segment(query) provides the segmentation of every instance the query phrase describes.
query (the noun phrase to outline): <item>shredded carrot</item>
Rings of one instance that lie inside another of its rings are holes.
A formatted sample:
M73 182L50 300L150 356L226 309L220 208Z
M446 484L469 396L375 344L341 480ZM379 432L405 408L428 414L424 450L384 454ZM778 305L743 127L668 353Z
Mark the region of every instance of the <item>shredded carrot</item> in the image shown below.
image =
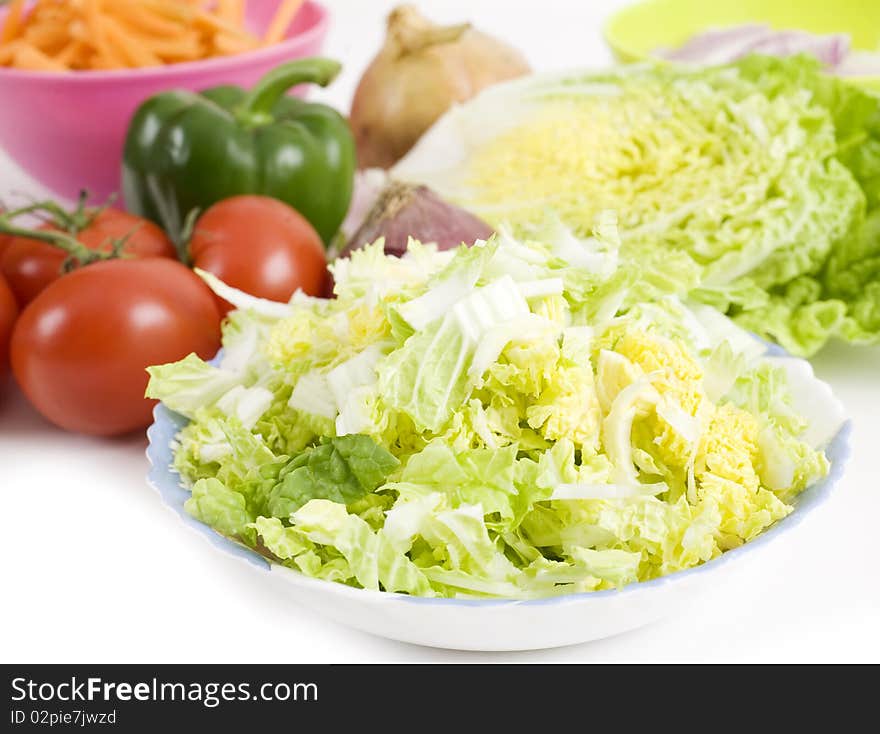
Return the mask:
M193 12L193 8L189 2L179 2L172 0L141 0L141 4L151 12L176 21L187 22L192 16Z
M24 0L10 0L7 16L0 35L0 43L5 43L13 40L19 35L23 20Z
M22 41L17 40L0 46L0 66L4 65L8 65L12 63L16 53Z
M67 67L48 56L29 44L22 42L20 46L16 49L14 56L13 63L16 68L39 71L66 71Z
M25 40L45 53L55 56L66 44L68 37L65 29L61 28L55 28L51 26L43 26L45 27L29 29L22 37Z
M303 0L283 0L279 7L266 32L263 39L264 44L268 45L272 45L280 42L285 36L291 23L303 4Z
M0 65L37 70L79 70L142 67L244 53L264 45L278 43L285 37L296 15L303 4L303 0L282 0L262 37L253 33L246 25L246 0L35 0L29 4L21 0L9 0L5 20L0 27Z
M70 40L65 47L58 52L55 56L56 61L72 69L76 69L83 68L88 58L88 46L77 40Z
M84 12L84 20L88 30L88 34L92 41L97 54L110 68L128 66L124 62L122 53L110 43L107 37L105 19L101 14L101 5L100 0L83 0Z
M117 12L117 20L136 31L148 34L173 37L181 33L186 27L183 21L171 19L160 13L154 12L137 0L117 0L120 4L122 12Z
M217 5L217 16L232 24L242 27L244 22L244 4L243 0L218 0Z
M135 67L143 67L158 66L162 64L161 59L151 50L141 43L119 23L112 18L106 17L104 21L107 40L116 47L129 65Z
M196 26L203 27L213 32L237 36L250 39L257 45L258 41L256 37L247 30L232 23L207 11L201 10L197 10L193 19L193 22Z
M257 47L256 43L249 39L243 39L242 37L230 34L220 33L213 37L213 43L218 54L223 55L233 55L247 51Z
M138 38L143 46L159 56L182 59L197 59L203 52L199 37L193 33L174 39L148 38L142 37Z

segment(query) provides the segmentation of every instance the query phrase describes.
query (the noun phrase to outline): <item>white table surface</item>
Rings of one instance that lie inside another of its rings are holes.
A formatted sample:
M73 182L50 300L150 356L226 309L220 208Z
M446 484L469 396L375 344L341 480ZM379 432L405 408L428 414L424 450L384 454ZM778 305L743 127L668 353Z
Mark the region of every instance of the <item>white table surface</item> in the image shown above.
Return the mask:
M145 483L144 437L105 441L67 434L46 425L10 383L0 393L0 550L2 557L0 620L0 662L359 662L400 661L880 661L880 577L877 558L880 517L880 350L831 346L814 360L818 375L830 382L854 419L853 459L833 499L780 542L772 544L738 581L716 590L678 617L608 640L563 649L499 655L430 650L376 638L337 625L296 606L289 592L254 570L218 552L174 517ZM603 18L624 3L548 0L537 3L503 0L422 0L421 8L441 21L468 19L521 47L537 69L603 65L611 60L599 35ZM388 0L328 0L336 19L325 51L346 63L346 70L330 91L317 95L346 109L360 71L381 42ZM41 189L0 152L0 197L14 191L37 193Z

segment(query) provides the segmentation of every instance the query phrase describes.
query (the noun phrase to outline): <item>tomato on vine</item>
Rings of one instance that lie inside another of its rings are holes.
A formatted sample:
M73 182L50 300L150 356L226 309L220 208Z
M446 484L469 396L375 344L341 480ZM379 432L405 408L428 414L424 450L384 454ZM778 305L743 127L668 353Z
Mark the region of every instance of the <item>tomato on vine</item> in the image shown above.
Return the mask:
M162 230L152 222L110 207L88 208L82 199L75 210L67 211L54 202L48 201L35 203L3 214L3 218L8 224L23 214L32 213L50 217L37 228L44 232L60 232L74 237L88 252L107 253L116 247L121 254L133 257L177 257L174 245ZM78 262L66 252L42 240L25 234L27 230L11 227L11 232L7 234L5 246L0 241L0 273L4 275L20 306L24 307L46 287Z
M94 435L119 435L148 426L155 402L145 399L148 366L178 360L193 352L206 359L214 356L220 345L220 313L213 293L195 273L160 248L160 256L134 255L126 250L127 238L108 240L109 247L92 247L71 235L49 228L29 230L11 221L21 210L0 215L0 230L45 246L71 270L47 284L26 306L14 324L10 347L12 371L25 396L45 418L64 429Z

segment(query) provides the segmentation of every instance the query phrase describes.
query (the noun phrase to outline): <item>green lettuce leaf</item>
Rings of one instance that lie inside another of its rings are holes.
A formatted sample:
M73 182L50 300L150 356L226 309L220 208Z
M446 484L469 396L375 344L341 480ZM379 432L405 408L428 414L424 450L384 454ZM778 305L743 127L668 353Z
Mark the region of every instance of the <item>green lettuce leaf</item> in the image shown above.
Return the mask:
M226 416L215 408L198 410L194 421L184 428L177 437L178 447L175 454L175 468L187 482L194 483L201 479L216 478L228 489L239 493L244 497L250 512L255 516L264 512L269 493L278 480L279 471L287 462L287 456L274 454L261 436L245 428L237 418Z
M396 591L425 596L432 596L433 592L428 581L423 574L404 554L399 552L381 533L374 533L366 522L360 518L347 512L345 506L323 499L313 499L292 515L293 527L312 542L336 548L344 557L360 585L367 589L380 590Z
M150 377L146 393L146 397L163 401L168 408L189 418L193 418L197 409L215 404L219 399L233 388L241 384L241 378L235 373L208 364L192 352L179 362L148 367L147 371Z
M270 553L275 558L281 561L288 561L308 551L314 551L314 545L298 529L283 524L278 518L269 518L261 516L247 526L254 531L264 549Z
M240 493L230 489L220 481L214 478L198 480L192 487L192 495L185 503L184 507L189 514L214 528L224 535L235 537L242 533L255 518L248 509L245 497Z
M515 528L534 502L549 496L549 491L544 491L533 483L534 473L523 463L529 460L517 459L519 447L515 444L493 450L484 448L455 451L444 440L431 441L424 449L410 457L402 471L399 481L386 485L384 489L397 491L402 498L444 495L449 505L454 508L466 505L479 505L486 516L488 526L499 531Z
M273 516L283 518L288 517L312 499L325 499L345 505L360 499L384 483L389 474L399 466L399 460L368 436L351 434L345 436L329 438L325 442L298 455L279 472L279 482L272 490L269 497L268 509Z
M388 404L410 416L418 428L438 431L463 403L472 384L468 371L480 340L494 327L517 316L529 314L529 307L513 280L507 275L483 287L474 290L443 317L411 337L379 367L379 388Z

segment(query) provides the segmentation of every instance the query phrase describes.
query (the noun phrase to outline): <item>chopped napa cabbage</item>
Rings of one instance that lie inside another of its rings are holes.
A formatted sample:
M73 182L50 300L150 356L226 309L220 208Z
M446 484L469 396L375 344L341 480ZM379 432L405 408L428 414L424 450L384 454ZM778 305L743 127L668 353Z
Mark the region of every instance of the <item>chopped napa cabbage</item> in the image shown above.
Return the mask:
M193 494L185 506L192 515L274 561L316 578L372 589L426 596L529 598L613 588L701 564L751 539L791 511L794 497L829 470L821 445L838 429L842 417L825 390L795 360L765 356L763 347L731 321L699 304L657 295L637 272L620 277L614 219L603 215L587 237L553 224L520 240L505 232L484 243L443 253L414 243L402 262L373 247L338 265L336 299L295 299L274 316L257 303L255 311L234 311L224 327L224 354L215 367L192 356L152 369L148 393L191 418L175 439L175 467Z

